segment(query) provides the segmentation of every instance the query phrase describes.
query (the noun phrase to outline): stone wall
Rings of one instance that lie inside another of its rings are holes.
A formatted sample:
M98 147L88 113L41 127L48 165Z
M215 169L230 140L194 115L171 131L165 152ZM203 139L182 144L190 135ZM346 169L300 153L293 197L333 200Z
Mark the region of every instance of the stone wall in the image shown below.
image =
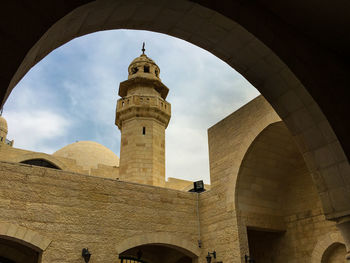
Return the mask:
M178 244L190 243L196 248L197 244L198 223L196 212L196 194L156 187L124 182L68 172L52 169L20 164L0 162L0 207L1 211L0 224L11 223L34 231L52 242L42 254L42 263L75 262L82 262L81 253L82 248L88 247L92 254L90 262L116 262L118 254L117 245L130 238L140 236L143 241L147 239L142 237L148 234L166 233L170 236L180 237Z

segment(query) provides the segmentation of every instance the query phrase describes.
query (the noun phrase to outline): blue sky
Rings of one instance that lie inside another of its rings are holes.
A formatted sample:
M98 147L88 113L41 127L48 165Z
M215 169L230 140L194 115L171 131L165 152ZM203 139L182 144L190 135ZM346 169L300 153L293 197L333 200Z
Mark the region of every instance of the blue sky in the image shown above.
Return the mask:
M146 42L146 54L156 62L160 68L160 79L170 90L167 100L172 104L172 117L166 132L166 169L167 177L173 177L195 181L202 179L209 184L209 168L207 134L207 129L258 95L258 91L239 74L225 63L208 52L185 41L162 34L145 31L123 30L113 30L95 33L75 39L53 51L29 71L12 92L4 107L3 116L7 119L9 128L8 139L15 139L15 147L41 152L52 153L66 145L76 141L89 140L98 142L109 148L119 156L120 146L120 132L114 124L115 112L119 83L127 79L127 68L131 61L141 54L142 41Z

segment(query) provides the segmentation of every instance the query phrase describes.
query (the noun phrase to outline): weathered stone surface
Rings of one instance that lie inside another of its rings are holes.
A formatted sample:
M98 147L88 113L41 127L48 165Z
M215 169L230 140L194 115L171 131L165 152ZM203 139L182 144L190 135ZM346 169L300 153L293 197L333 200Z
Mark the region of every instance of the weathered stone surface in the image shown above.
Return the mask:
M166 233L170 236L179 236L196 248L197 240L197 219L195 209L196 195L192 193L182 192L174 190L130 183L45 168L1 162L0 167L0 207L7 207L2 210L0 221L0 230L8 235L20 238L21 234L16 230L16 226L25 226L28 230L22 239L43 249L43 262L81 262L81 248L88 247L93 254L93 262L115 262L117 255L116 246L126 239L135 236L141 236L151 233ZM42 240L41 236L53 242L46 248L49 242ZM17 175L22 173L27 175L20 179ZM65 259L59 257L63 254ZM7 227L10 222L12 227Z

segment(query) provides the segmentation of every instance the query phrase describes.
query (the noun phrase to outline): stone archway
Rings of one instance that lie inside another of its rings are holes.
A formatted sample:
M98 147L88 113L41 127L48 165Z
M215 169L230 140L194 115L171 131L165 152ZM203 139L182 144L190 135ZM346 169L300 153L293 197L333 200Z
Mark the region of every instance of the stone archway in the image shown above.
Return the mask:
M172 234L163 232L153 233L142 235L135 236L131 238L125 240L116 246L116 250L118 254L132 247L140 246L141 245L154 243L155 244L167 244L179 247L184 249L189 252L189 253L198 257L200 254L200 249L196 246L196 242L192 242L188 240L177 235Z
M289 260L299 262L307 260L312 251L310 246L304 244L311 244L317 241L319 235L335 232L336 228L334 223L325 220L322 209L321 202L311 176L299 151L290 133L283 122L276 122L269 125L259 133L246 152L239 170L236 188L236 205L241 244L244 252L249 254L258 262L283 261L287 255Z
M39 233L31 230L27 228L10 223L5 222L1 222L0 225L0 236L6 238L17 240L39 251L45 251L52 241Z
M51 242L51 240L43 236L39 233L31 230L24 227L9 223L0 223L0 261L3 260L6 262L13 262L24 263L31 262L36 263L40 262L41 253L47 249Z
M344 239L342 238L341 234L337 232L333 232L320 237L315 246L313 250L311 259L311 263L328 263L327 258L334 256L329 254L333 254L331 253L334 252L341 255L335 255L341 258L345 263L345 256L346 252L344 243ZM344 251L342 251L342 246L344 246ZM339 251L334 251L334 250L338 250Z
M130 251L133 249L136 251L140 249L147 249L151 251L156 249L157 246L159 250L163 247L168 250L167 253L172 250L176 251L185 257L191 259L191 262L196 263L198 262L198 258L200 255L200 250L195 244L195 243L176 235L168 233L154 233L136 236L125 240L116 246L117 255L121 255L123 252Z
M68 167L63 163L59 160L51 155L43 153L30 153L21 155L15 157L13 161L16 162L22 163L28 160L39 159L44 160L52 164L62 170L68 170Z
M286 124L296 141L310 171L322 201L324 211L328 219L334 219L350 214L350 194L348 188L348 175L349 164L342 148L328 121L318 106L301 83L285 64L263 43L233 20L228 19L214 11L192 2L180 1L176 4L152 2L148 3L146 11L142 3L135 0L131 1L116 1L100 0L78 7L53 25L29 51L12 79L7 95L28 70L50 52L61 45L76 37L102 30L123 28L150 30L171 35L188 41L207 50L221 59L237 70L253 84L268 100Z

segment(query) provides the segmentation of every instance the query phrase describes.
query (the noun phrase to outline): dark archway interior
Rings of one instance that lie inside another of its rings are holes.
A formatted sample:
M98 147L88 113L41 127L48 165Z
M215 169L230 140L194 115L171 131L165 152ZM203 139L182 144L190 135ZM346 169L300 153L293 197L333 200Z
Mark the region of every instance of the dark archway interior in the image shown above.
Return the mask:
M250 254L253 260L257 263L266 263L275 262L271 251L276 248L281 241L283 237L284 232L272 232L261 230L248 228L247 230L249 249Z
M164 244L148 244L146 245L138 246L125 251L120 254L120 258L125 257L133 258L137 259L138 258L147 263L161 263L165 262L170 263L191 263L192 259L188 253L179 248Z
M344 262L344 260L346 253L346 248L344 244L339 243L335 243L329 247L324 253L322 257L321 263L337 263Z
M274 262L284 262L287 256L289 261L303 262L305 255L311 255L313 247L305 244L314 244L319 236L330 230L333 226L324 219L320 200L310 174L300 153L292 137L282 121L267 126L254 141L247 152L241 166L237 187L237 204L242 221L247 229L247 238L250 256L257 262L261 263Z
M60 169L59 167L44 159L29 159L31 160L26 160L19 163L21 163L31 165L39 166L49 168L56 169Z
M37 263L39 259L39 252L33 249L18 242L6 239L0 238L0 263Z

